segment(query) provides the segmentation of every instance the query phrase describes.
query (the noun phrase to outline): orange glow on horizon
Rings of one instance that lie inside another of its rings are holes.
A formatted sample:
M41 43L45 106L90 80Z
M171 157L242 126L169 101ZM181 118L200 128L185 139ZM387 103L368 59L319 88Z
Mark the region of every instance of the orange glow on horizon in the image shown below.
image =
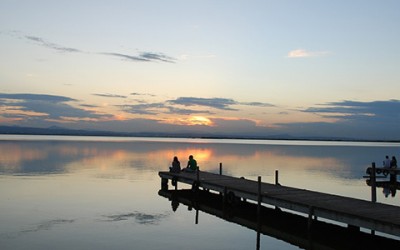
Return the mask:
M115 120L122 121L127 120L127 119L124 114L117 114L115 115L114 116Z
M189 126L194 126L198 125L205 126L214 126L213 122L210 119L203 116L192 116L188 118L173 118L165 119L164 118L163 123L176 125Z
M201 116L193 116L189 118L188 122L189 124L187 125L199 125L212 126L213 124L211 120L205 117Z

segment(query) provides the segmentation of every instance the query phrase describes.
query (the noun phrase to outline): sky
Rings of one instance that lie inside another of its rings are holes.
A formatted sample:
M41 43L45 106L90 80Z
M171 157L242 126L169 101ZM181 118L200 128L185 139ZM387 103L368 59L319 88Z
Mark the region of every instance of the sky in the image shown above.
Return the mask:
M400 1L340 0L282 0L278 1L202 0L90 1L60 1L40 0L36 1L0 0L0 125L43 127L56 126L73 129L84 129L126 132L182 133L249 136L266 136L287 135L301 137L328 137L383 140L400 140Z

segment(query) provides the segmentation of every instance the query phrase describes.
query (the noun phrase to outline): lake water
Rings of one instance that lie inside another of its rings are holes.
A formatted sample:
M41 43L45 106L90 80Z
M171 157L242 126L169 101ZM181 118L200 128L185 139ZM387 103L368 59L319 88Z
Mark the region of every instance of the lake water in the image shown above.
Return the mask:
M263 182L275 183L275 170L279 170L279 181L282 185L370 200L371 192L364 179L365 171L374 162L381 166L385 155L400 157L400 143L286 141L236 140L219 140L156 138L134 138L47 136L26 136L0 135L0 249L196 249L256 249L256 232L247 228L200 211L198 215L198 224L194 224L196 212L181 204L176 211L172 210L170 201L158 195L161 183L157 171L167 170L174 156L178 156L182 165L186 164L188 155L194 155L202 171L218 172L222 162L224 174L256 180L260 175ZM262 234L260 239L261 249L298 249L298 247L279 239ZM399 195L386 194L378 188L378 202L400 206Z

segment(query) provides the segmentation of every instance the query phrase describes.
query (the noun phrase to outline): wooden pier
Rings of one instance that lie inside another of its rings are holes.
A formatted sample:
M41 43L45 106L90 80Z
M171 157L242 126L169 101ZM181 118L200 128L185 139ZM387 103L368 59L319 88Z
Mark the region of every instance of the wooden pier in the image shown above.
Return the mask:
M283 186L276 184L262 183L260 177L257 181L200 171L191 173L185 172L178 173L164 172L158 172L162 180L161 185L163 190L168 190L168 179L175 183L175 190L180 182L191 185L193 190L200 189L208 190L223 194L225 201L231 203L241 199L251 200L259 204L271 205L280 208L302 213L308 216L309 225L318 218L322 218L346 224L352 229L356 229L363 228L388 234L400 237L400 207L335 195L295 188Z
M279 239L298 247L302 249L332 249L348 250L361 249L365 250L386 249L400 249L400 241L377 235L372 235L366 232L350 230L342 226L336 225L318 220L313 221L312 227L309 227L307 217L288 212L262 206L260 211L262 215L260 220L257 215L258 208L257 204L242 201L238 201L232 205L224 203L220 195L202 190L196 192L186 189L184 190L161 190L157 193L163 197L167 198L171 203L171 208L177 210L180 204L188 207L195 215L194 224L201 224L201 218L199 211L215 216L226 221L240 225L255 231L257 235L262 234ZM257 240L261 239L257 236Z

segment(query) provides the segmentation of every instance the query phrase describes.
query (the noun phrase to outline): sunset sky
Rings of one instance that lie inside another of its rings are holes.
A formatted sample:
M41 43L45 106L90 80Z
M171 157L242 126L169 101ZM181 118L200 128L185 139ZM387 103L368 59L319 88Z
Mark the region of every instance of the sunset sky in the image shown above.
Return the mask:
M11 125L41 127L57 126L74 129L90 129L129 132L207 133L225 135L269 136L278 135L338 137L372 139L400 139L400 0L372 1L367 0L241 1L237 0L167 1L157 0L135 1L59 1L41 0L35 1L1 0L0 5L0 125Z

